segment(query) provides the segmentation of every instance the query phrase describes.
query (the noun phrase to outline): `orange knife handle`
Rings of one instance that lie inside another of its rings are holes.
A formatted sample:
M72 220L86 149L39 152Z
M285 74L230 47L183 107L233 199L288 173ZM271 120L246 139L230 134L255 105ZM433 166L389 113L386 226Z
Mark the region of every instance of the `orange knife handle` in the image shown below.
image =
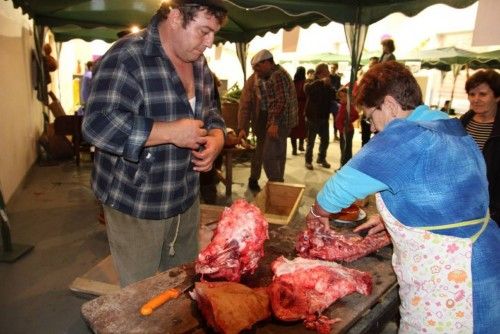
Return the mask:
M174 288L165 291L155 296L142 306L140 312L143 315L150 315L153 311L155 309L162 305L166 302L171 299L177 298L180 294L180 290Z

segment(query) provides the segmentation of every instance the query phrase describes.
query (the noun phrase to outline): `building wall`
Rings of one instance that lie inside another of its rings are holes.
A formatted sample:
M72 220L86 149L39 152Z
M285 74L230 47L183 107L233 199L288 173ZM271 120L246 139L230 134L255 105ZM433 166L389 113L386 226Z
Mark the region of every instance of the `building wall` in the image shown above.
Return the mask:
M37 140L43 130L42 104L36 99L36 91L32 89L31 70L31 52L34 48L34 40L31 20L18 9L14 9L11 1L0 1L0 135L0 188L7 203L37 158Z

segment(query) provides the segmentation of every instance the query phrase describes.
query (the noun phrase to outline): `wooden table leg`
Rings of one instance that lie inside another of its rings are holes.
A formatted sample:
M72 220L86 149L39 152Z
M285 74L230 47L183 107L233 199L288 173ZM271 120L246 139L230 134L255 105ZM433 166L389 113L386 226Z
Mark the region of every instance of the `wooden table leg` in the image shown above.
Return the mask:
M225 179L226 193L226 197L230 197L232 193L232 158L233 152L231 149L227 149L229 150L226 150L225 159L225 163L226 175Z

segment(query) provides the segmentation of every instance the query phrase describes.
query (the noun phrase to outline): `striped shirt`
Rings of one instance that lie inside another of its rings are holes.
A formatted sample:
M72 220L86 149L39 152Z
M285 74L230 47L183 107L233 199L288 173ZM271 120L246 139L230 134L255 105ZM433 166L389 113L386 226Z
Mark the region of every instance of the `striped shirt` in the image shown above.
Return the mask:
M199 192L199 173L193 170L191 150L169 144L144 147L155 121L173 121L181 119L201 119L207 130L218 128L224 129L224 122L218 110L214 94L213 77L203 56L193 63L193 69L196 101L194 110L192 110L180 78L162 48L158 28L158 18L154 16L148 28L136 34L132 34L117 41L103 57L96 69L82 127L85 138L98 148L95 156L92 177L92 188L98 199L105 204L121 212L141 219L162 219L172 217L183 212L193 204Z
M478 145L481 150L483 149L485 143L490 136L493 128L493 122L489 123L484 123L476 122L472 118L468 124L467 123L466 129L467 133L472 136L475 141Z

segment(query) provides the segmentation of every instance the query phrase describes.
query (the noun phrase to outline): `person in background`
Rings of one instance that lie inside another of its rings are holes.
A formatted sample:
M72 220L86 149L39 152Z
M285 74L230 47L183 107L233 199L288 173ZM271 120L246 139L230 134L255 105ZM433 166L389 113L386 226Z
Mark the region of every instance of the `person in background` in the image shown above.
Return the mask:
M411 72L402 64L392 61L375 65L365 73L360 83L356 97L356 105L361 107L370 121L373 131L380 131L340 171L329 179L320 191L306 218L306 223L314 228L323 228L329 224L329 215L347 207L357 199L375 193L379 215L371 216L367 222L354 229L354 233L370 228L369 235L387 229L393 244L393 266L398 280L400 299L400 333L420 333L437 331L451 333L491 333L500 321L500 312L489 312L500 308L500 261L494 260L500 251L500 229L491 219L488 213L488 187L484 160L477 146L457 119L450 119L446 114L423 105L421 91Z
M284 182L284 175L285 167L287 138L291 129L296 126L298 122L297 112L297 98L293 81L289 74L280 65L275 64L272 53L268 50L264 49L255 54L251 61L252 66L257 76L258 93L260 93L259 108L259 113L257 121L257 138L264 137L262 148L262 164L267 177L269 181L278 182ZM258 179L252 179L252 174L249 183L250 190L261 188L258 184ZM240 128L239 138L246 138L247 134L245 128ZM248 109L243 116L243 118L248 119ZM244 122L239 125L245 125Z
M335 90L335 92L338 92L340 88L341 84L341 75L337 72L339 67L337 62L335 62L330 65L330 80L331 84ZM337 141L339 140L339 131L337 126L337 122L335 121L339 108L339 107L338 103L332 103L331 107L331 111L333 120L333 128L334 140Z
M499 224L500 222L500 117L498 112L500 104L500 74L493 69L478 71L466 81L465 88L470 104L470 110L460 118L461 121L468 134L471 135L481 150L486 162L488 183L489 181L490 213L493 219Z
M84 111L88 98L90 94L92 81L92 72L94 64L91 60L86 63L86 68L82 78L80 90L80 103L81 105L77 112L78 115L84 115Z
M86 68L82 78L82 84L80 92L80 100L83 106L87 101L90 93L92 78L93 62L89 60L86 64Z
M314 147L317 134L320 138L320 144L316 162L326 168L330 168L331 166L326 159L327 150L329 145L329 117L331 109L331 105L335 103L335 90L330 82L330 77L327 64L323 63L317 65L315 72L315 80L304 85L306 100L305 110L307 129L307 144L305 156L305 167L310 170L314 169L312 164Z
M339 66L337 62L335 62L330 65L330 77L331 83L336 92L338 92L341 86L341 75L337 72Z
M352 157L352 141L354 134L354 129L353 124L359 117L358 113L352 102L349 115L349 121L346 128L347 108L347 101L348 87L344 86L339 91L337 94L340 102L339 111L335 121L339 130L340 136L340 149L341 153L340 166L344 166Z
M394 54L393 54L395 50L395 45L393 39L389 38L381 40L382 50L382 54L379 59L379 62L394 61L396 60L396 58Z
M314 80L315 70L313 69L308 69L306 75L306 82L310 82Z
M372 132L371 131L370 127L371 127L369 123L367 122L364 114L362 114L361 117L360 121L361 135L361 142L363 147L370 140ZM368 65L368 69L369 69L373 66L379 63L379 58L377 57L370 57Z
M203 55L205 49L212 46L215 34L227 18L227 11L220 0L172 0L162 3L146 29L119 39L98 63L93 80L93 87L88 100L82 126L85 139L96 147L91 184L96 197L103 203L111 254L120 278L120 284L124 286L181 264L193 261L198 256L199 202L199 173L210 170L214 161L224 146L225 124L217 109L212 74Z
M306 75L306 82L313 81L314 79L315 70L311 68L307 70Z
M304 86L306 78L305 73L305 68L301 66L298 66L294 78L294 83L297 96L298 106L298 122L297 126L292 129L290 133L290 137L292 148L292 155L297 155L297 138L299 142L298 150L302 152L306 149L304 149L304 142L306 135L305 116L304 109L306 100L306 96L304 90Z
M261 189L258 182L260 178L262 169L263 149L266 136L266 130L267 118L265 113L261 113L261 94L259 86L259 80L257 75L254 71L246 81L243 87L239 102L238 119L238 129L237 133L240 140L247 138L251 125L252 131L256 138L255 149L251 159L250 175L248 183L248 188L254 192L259 192Z
M374 56L369 58L368 68L370 68L375 65L379 63L379 57Z
M455 115L455 109L452 109L451 106L451 102L450 100L446 100L442 108L441 107L441 111L448 113L450 115Z

